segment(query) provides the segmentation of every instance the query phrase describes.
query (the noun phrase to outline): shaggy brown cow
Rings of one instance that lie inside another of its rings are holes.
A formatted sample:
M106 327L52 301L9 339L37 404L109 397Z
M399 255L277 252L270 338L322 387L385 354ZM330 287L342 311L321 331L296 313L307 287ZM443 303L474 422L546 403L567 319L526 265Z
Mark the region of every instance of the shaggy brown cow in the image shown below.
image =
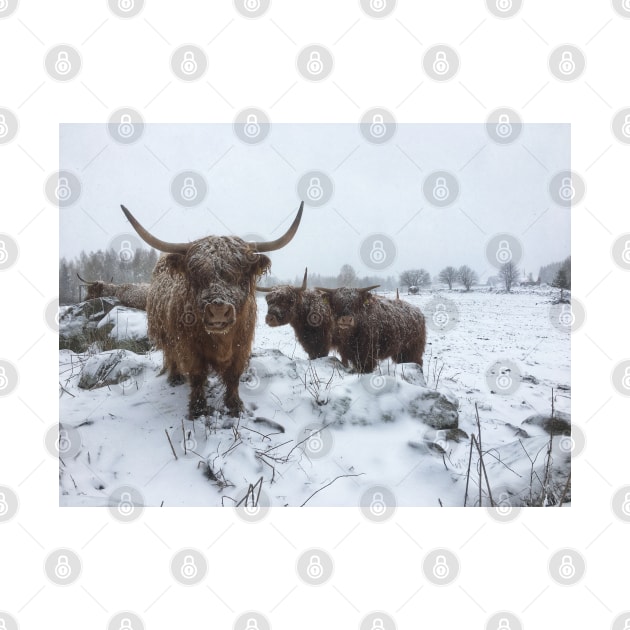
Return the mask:
M169 371L168 382L173 385L182 382L184 375L188 375L191 388L189 403L189 417L193 419L209 412L205 388L210 370L214 369L225 385L224 403L230 415L237 415L244 408L238 392L239 380L249 360L256 318L255 285L259 276L270 268L271 261L264 253L280 249L290 242L298 229L303 210L303 202L295 219L286 234L271 242L246 242L237 236L210 236L188 243L169 243L158 239L145 230L123 205L123 212L141 238L151 246L164 253L157 262L149 289L147 301L148 331L150 337L163 352L165 368Z
M149 283L132 283L116 284L99 281L90 281L84 280L77 272L77 277L87 285L87 289L86 300L95 299L103 297L116 297L122 305L142 310L146 310L146 303L149 287Z
M390 358L397 362L414 362L422 366L423 356L426 340L426 328L424 315L419 309L402 300L385 300L368 292L377 285L359 289L358 288L318 289L328 295L339 339L339 351L344 364L349 362L358 373L368 373L374 370L379 360Z
M259 292L267 292L266 298L268 310L265 322L272 327L282 326L288 324L293 328L297 339L311 359L328 356L333 344L333 320L331 311L327 302L320 292L306 289L307 283L307 268L300 288L286 285L268 288L256 287Z

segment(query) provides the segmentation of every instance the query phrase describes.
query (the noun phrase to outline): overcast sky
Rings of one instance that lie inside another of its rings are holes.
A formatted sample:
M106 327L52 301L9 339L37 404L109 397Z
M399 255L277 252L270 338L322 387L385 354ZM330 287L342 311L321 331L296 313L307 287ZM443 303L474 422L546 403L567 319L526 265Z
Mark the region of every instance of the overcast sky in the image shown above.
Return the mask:
M283 250L271 254L274 276L293 279L306 266L315 273L337 274L342 264L350 263L360 274L398 275L404 269L424 267L434 276L445 266L468 264L484 278L497 272L488 264L485 247L496 233L511 233L522 243L523 257L518 267L536 275L540 266L570 255L570 210L553 203L547 188L555 173L570 169L570 126L558 124L525 124L517 141L507 146L496 145L488 136L484 124L399 124L393 137L383 145L366 143L357 124L273 124L265 141L254 145L243 143L234 133L232 124L150 124L134 145L115 144L103 124L63 124L60 130L60 168L74 172L83 183L79 201L60 210L60 254L67 257L119 243L124 234L133 232L120 209L121 202L160 239L175 241L193 240L214 233L273 239L286 229L299 204L298 181L308 171L324 171L334 182L333 196L321 207L306 206L301 226L294 240ZM441 208L432 206L423 195L422 184L433 171L448 170L458 178L460 193L454 204ZM207 180L207 193L200 205L182 207L171 195L171 181L183 170L199 171ZM366 237L381 233L393 240L396 256L388 256L388 266L377 272L363 262L360 246Z

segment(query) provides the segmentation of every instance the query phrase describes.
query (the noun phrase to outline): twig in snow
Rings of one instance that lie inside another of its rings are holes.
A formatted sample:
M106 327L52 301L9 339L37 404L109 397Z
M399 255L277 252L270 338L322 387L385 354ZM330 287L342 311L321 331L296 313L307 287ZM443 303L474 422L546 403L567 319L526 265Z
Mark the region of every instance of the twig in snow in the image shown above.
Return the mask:
M357 474L350 474L340 475L335 478L330 482L317 490L311 495L308 497L304 503L302 503L300 507L302 507L314 496L322 490L328 487L334 483L337 479L347 477L355 477L360 476L366 473L359 473Z
M168 433L167 429L164 429L166 435L172 451L174 456L177 461L178 459L170 437Z

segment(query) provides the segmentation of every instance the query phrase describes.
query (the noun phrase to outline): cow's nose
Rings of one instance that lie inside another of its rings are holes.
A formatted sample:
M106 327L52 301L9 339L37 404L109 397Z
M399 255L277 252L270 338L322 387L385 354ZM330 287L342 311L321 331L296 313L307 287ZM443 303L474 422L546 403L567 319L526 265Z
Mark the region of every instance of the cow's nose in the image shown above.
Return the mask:
M342 326L351 326L354 324L354 320L353 316L341 316L339 319L339 325Z
M206 322L213 324L227 323L233 320L234 314L234 307L230 304L228 304L219 300L215 300L211 303L206 305Z

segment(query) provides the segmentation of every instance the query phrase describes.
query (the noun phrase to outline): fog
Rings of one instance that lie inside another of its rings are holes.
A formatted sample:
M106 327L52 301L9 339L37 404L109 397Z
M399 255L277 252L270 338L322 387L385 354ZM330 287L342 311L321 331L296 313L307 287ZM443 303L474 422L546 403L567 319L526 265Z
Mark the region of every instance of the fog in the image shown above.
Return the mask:
M556 205L549 195L549 182L558 171L570 169L570 126L562 124L526 124L513 144L498 145L489 137L484 124L399 124L392 138L380 145L365 141L358 124L272 124L264 141L250 145L239 138L231 124L146 124L141 137L131 145L114 142L103 124L63 124L60 128L60 168L75 174L81 182L81 197L60 211L60 256L73 257L80 252L118 246L133 231L119 208L122 203L149 229L162 240L186 241L212 234L236 234L249 239L276 239L289 225L305 192L297 183L307 171L323 172L324 199L329 193L324 181L328 175L334 185L330 199L320 206L307 203L298 234L285 249L271 254L274 276L293 279L306 266L314 272L333 276L347 262L361 275L396 275L408 268L425 268L434 276L445 266L470 265L483 279L497 272L488 262L486 246L498 232L511 234L521 243L523 254L519 268L536 276L540 266L570 255L570 209ZM448 171L457 178L459 194L453 203L441 208L431 204L423 193L423 184L433 171ZM197 186L195 203L182 204L171 195L171 183L185 170L203 174L208 190L203 195L203 181ZM360 248L367 236L377 240L381 234L386 236L386 264L374 267Z

